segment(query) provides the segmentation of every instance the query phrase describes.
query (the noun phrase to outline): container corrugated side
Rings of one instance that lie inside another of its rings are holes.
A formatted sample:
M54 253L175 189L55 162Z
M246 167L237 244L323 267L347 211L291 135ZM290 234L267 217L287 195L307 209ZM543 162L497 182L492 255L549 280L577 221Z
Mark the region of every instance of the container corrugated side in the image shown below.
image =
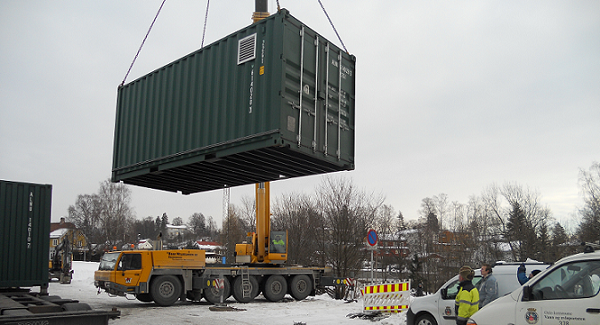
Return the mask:
M25 287L43 285L48 284L49 242L51 211L52 186L48 185L17 182L0 180L0 288L7 287Z
M293 17L284 9L279 13L247 27L119 88L118 93L112 180L157 189L190 193L273 180L354 169L355 59ZM251 44L246 52L238 50L245 41Z

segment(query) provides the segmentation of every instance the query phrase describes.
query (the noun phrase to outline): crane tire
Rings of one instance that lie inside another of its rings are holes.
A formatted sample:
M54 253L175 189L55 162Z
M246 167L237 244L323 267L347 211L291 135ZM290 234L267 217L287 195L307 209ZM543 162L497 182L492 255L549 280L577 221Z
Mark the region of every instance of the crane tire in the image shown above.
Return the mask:
M313 287L311 279L308 275L300 274L301 275L296 275L291 278L289 289L288 289L293 298L297 300L302 300L306 298L312 291Z
M211 286L210 288L205 288L203 291L203 295L206 300L207 301L213 304L221 303L220 302L221 296L221 292L217 289ZM231 286L228 278L224 276L224 284L223 301L225 301L230 295L231 290Z
M249 276L249 285L248 283L249 288L247 288L250 292L249 297L244 297L244 288L243 281L241 276L237 276L234 281L233 286L233 295L236 300L241 303L246 303L250 302L258 295L259 289L259 284L257 280L254 276Z
M179 280L175 276L169 275L164 275L159 277L152 281L151 287L151 291L152 297L155 303L160 306L170 306L174 304L179 298L181 294L181 284Z
M280 275L271 275L266 279L264 286L263 293L266 299L272 302L280 301L286 294L288 289L287 283L284 277Z

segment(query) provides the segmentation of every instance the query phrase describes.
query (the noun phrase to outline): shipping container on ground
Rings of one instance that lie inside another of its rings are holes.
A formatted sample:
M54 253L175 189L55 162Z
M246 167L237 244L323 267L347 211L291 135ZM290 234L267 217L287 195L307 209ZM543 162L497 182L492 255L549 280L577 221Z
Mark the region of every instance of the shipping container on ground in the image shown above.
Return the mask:
M127 84L119 87L115 130L112 181L186 194L266 181L354 169L355 109L355 57L343 51L282 9L276 14L249 26Z
M46 185L0 180L0 287L10 287L47 286L48 280L49 241L52 186Z
M0 324L28 324L69 325L73 324L102 325L108 324L108 320L117 318L120 314L118 310L104 311L95 311L87 304L74 300L49 295L47 291L49 279L49 250L52 192L52 185L17 182L0 180ZM30 287L40 286L40 292L32 292Z

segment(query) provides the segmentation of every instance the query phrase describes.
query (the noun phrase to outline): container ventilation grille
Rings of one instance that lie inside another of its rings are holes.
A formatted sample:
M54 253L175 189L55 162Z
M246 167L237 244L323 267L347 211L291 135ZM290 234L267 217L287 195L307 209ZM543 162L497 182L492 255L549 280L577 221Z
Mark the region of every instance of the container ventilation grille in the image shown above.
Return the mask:
M238 43L238 65L255 59L256 53L256 33L239 40Z

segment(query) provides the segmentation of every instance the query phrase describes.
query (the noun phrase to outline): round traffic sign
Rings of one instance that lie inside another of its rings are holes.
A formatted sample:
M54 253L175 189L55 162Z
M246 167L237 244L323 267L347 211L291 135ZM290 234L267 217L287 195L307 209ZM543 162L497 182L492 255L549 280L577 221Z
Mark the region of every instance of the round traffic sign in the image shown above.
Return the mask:
M378 238L376 231L372 229L371 229L368 231L367 240L369 244L369 245L374 246L377 244Z

